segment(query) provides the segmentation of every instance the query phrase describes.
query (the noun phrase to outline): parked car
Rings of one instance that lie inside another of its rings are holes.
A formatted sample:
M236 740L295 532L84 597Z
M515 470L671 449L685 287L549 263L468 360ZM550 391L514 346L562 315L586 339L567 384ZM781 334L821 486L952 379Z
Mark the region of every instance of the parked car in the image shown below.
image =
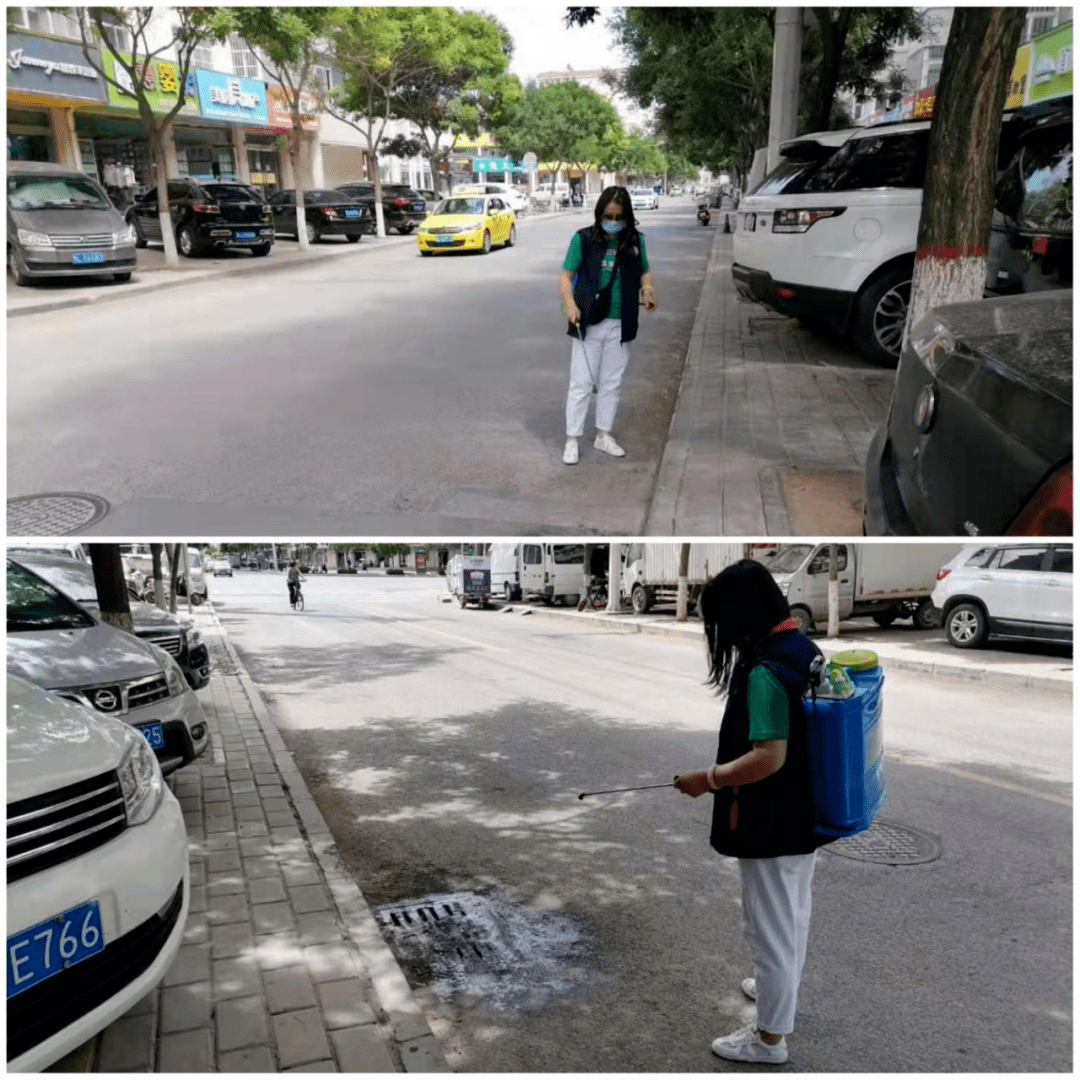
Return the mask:
M653 209L659 209L659 197L653 189L649 188L639 188L630 190L631 202L632 210Z
M9 559L7 565L7 671L129 723L147 739L156 755L165 775L201 756L209 744L209 728L201 706L175 659L158 647L100 621L38 575Z
M453 195L470 195L485 194L498 196L513 210L517 213L527 210L529 204L528 195L511 185L504 183L486 181L482 183L465 184L454 188Z
M950 643L959 648L979 648L991 637L1023 638L1071 643L1073 622L1072 544L1062 544L1014 541L968 546L940 571L938 584L931 597Z
M365 232L374 231L364 222L368 211L359 201L338 190L330 189L315 189L304 192L306 232L309 243L317 243L328 235L344 235L349 243L358 243ZM297 228L296 215L296 192L292 189L276 192L269 200L275 228L279 232L295 236Z
M269 210L260 193L241 183L201 182L189 177L168 180L169 217L175 234L177 248L184 257L193 258L217 249L246 248L255 256L265 256L271 249L274 238L273 225ZM163 243L157 188L153 186L138 197L127 212L128 221L135 229L137 247L146 247L150 242Z
M208 684L210 676L209 653L200 631L191 623L140 599L128 599L135 635L158 646L175 658L192 689L200 689ZM96 618L101 618L94 575L90 565L59 556L13 553L18 564L38 575Z
M135 234L97 181L85 173L50 163L7 161L7 265L15 286L25 286L41 279L109 274L117 282L129 281L136 266Z
M1073 535L1072 433L1072 290L1019 295L935 308L913 328L898 368L888 416L869 447L864 477L864 527L868 535Z
M213 562L213 573L215 577L220 576L233 576L233 569L231 564L228 559L220 559Z
M416 189L418 193L424 200L426 213L431 213L440 200L440 196L433 190L429 189Z
M40 1072L98 1033L148 995L171 967L181 946L190 900L187 835L181 810L145 740L124 723L9 674L7 681L7 1067L9 1072Z
M515 214L499 196L489 195L451 196L439 204L434 213L426 218L417 235L417 245L422 256L430 256L436 251L471 250L489 253L493 245L501 244L509 248L516 243Z
M403 235L409 234L424 220L428 212L424 195L407 185L383 183L381 189L384 225L387 230L393 228ZM375 184L369 181L351 181L338 186L338 190L364 202L374 216Z

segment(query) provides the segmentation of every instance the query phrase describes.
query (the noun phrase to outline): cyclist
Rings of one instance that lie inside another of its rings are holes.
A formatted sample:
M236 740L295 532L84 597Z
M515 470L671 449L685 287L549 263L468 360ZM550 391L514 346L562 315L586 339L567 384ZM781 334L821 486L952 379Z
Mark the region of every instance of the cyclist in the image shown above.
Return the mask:
M301 573L297 563L294 561L289 564L287 575L287 580L289 591L290 604L295 606L296 602L296 595L299 589L299 584L307 579Z

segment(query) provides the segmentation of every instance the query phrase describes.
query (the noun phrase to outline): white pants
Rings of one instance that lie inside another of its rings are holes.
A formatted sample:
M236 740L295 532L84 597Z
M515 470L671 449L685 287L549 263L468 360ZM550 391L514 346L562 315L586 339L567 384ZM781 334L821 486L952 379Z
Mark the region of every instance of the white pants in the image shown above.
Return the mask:
M753 955L757 995L757 1024L765 1032L784 1035L793 1032L799 986L805 960L811 909L811 889L816 853L762 859L738 859L741 873L744 935Z
M597 430L611 432L618 407L621 382L629 360L629 345L620 343L621 319L604 319L600 323L587 327L584 344L580 339L574 340L572 347L570 378L566 409L566 431L568 436L580 437L584 432L594 376L598 386L598 397L595 414L595 422Z

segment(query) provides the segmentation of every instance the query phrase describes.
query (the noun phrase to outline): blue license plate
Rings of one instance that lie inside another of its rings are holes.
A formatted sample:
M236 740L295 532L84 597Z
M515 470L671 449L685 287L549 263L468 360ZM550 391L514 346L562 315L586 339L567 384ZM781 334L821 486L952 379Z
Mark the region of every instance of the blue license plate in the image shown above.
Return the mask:
M425 203L421 202L413 203L413 210L419 212L423 212L425 209Z
M345 209L345 216L350 218L354 218L359 217L361 213L359 209Z
M137 731L144 736L152 749L156 750L165 748L165 742L162 723L158 722L150 722L150 723L139 725L135 725Z
M442 244L448 244L454 242L454 238L447 236L439 236L435 238L437 243Z
M106 946L98 902L94 900L77 906L18 933L8 936L7 995L9 999L67 968L103 950Z
M256 238L256 233L253 231L239 231L235 234L237 240L251 240Z
M72 265L85 265L102 264L106 261L104 253L98 252L87 252L85 253L74 253L72 256Z

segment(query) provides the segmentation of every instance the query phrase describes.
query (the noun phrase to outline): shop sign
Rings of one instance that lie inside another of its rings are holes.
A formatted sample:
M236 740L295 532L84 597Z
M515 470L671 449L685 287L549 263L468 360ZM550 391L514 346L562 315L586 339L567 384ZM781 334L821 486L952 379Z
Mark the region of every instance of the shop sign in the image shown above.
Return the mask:
M291 92L277 84L266 84L266 94L269 117L269 128L290 130L292 126L291 105ZM300 110L303 117L302 128L307 131L319 131L321 110L317 95L303 91L300 96Z
M936 87L930 87L921 90L917 93L914 104L913 115L913 119L927 119L932 116L936 92Z
M254 125L267 126L268 114L264 83L223 73L200 70L195 72L200 107L204 117Z
M515 165L512 158L473 158L472 163L472 168L475 173L494 172L500 173L520 170L523 166Z
M1021 46L1017 51L1012 72L1010 77L1005 104L1006 109L1017 108L1024 104L1029 86L1030 66L1032 51L1031 42Z
M1032 43L1033 55L1029 101L1034 102L1072 93L1072 23L1070 22L1034 39Z
M78 44L14 32L7 34L7 87L9 91L26 91L60 97L99 102L107 101L104 80L90 64ZM99 51L93 47L89 52L96 63L101 64Z
M165 114L175 107L179 93L180 66L172 61L155 59L140 62L137 69L138 78L153 112ZM108 99L110 104L133 110L139 109L132 77L125 65L130 66L132 58L130 53L104 48L103 52L105 69L119 86L108 83ZM189 72L185 86L185 102L178 115L185 116L199 116L199 107L196 93L194 72Z

